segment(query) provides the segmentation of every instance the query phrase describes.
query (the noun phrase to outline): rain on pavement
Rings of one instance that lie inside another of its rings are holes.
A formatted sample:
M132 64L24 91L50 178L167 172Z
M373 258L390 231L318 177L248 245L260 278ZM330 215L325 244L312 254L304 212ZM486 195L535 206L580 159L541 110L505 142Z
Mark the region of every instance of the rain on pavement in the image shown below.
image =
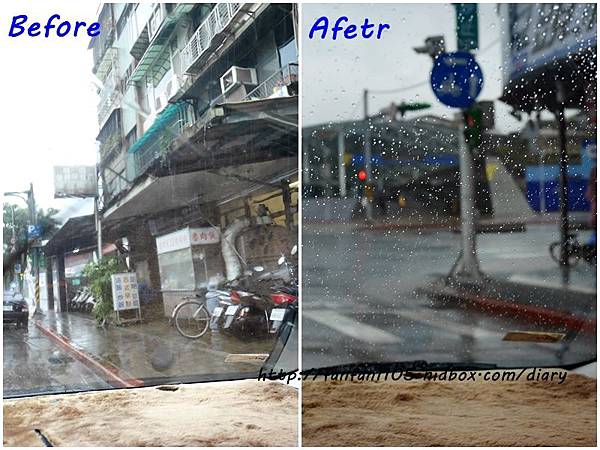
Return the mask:
M437 230L367 231L351 225L329 225L305 224L303 234L304 256L303 265L305 302L303 308L303 363L305 368L353 362L378 361L400 361L422 359L432 362L461 361L515 366L566 364L595 357L595 335L578 335L574 341L550 344L505 342L501 340L508 331L532 330L527 322L485 314L458 305L435 308L428 297L413 292L429 281L449 270L457 256L460 245L460 234ZM530 225L525 233L482 234L478 239L481 266L484 271L514 281L551 283L559 283L559 272L547 249L547 243L555 239L556 227L545 225ZM592 292L596 291L595 268L582 264L572 271L572 289ZM550 328L543 331L558 331Z
M118 368L121 378L139 380L143 383L154 384L159 380L207 377L223 374L244 373L255 373L261 363L225 362L229 354L270 353L274 339L253 339L243 340L217 333L209 334L198 340L192 340L182 337L166 320L126 327L110 326L105 329L97 327L93 319L77 313L57 313L53 311L46 311L40 321L43 326L68 339L75 349L84 349L87 354L94 355L104 366ZM8 396L31 392L44 392L63 389L76 390L86 390L112 387L109 381L89 368L43 333L31 321L27 330L10 326L4 326L4 395Z

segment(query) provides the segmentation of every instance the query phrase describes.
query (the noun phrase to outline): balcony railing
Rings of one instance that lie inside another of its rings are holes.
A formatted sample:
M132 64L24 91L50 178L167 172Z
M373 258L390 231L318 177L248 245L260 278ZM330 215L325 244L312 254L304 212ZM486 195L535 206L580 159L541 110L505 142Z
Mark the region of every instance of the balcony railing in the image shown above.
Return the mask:
M98 118L98 122L101 128L109 117L111 112L118 106L121 98L121 83L114 73L108 76L103 87L97 109Z
M218 3L209 14L194 33L190 40L182 51L182 66L185 72L189 73L193 66L210 47L214 37L223 31L230 24L237 13L241 10L244 5L243 3Z
M118 131L116 131L109 136L105 141L100 144L99 148L100 156L100 160L103 161L113 153L113 152L121 147L121 137Z
M286 96L290 95L288 87L298 84L298 63L290 63L281 68L256 87L244 97L243 101L269 98Z
M173 104L164 109L155 120L148 130L128 150L127 175L128 179L133 180L143 174L157 159L166 157L169 148L172 142L181 136L184 127L188 124L185 104Z

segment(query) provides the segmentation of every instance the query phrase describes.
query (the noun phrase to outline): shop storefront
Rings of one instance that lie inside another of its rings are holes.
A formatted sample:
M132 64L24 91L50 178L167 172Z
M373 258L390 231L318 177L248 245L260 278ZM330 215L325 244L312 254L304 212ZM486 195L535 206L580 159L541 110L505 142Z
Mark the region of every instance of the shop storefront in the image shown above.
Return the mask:
M188 227L156 237L156 245L165 316L169 317L174 307L181 301L182 297L204 290L210 285L216 285L224 280L224 267L221 252L221 236L220 229L215 227L192 228Z

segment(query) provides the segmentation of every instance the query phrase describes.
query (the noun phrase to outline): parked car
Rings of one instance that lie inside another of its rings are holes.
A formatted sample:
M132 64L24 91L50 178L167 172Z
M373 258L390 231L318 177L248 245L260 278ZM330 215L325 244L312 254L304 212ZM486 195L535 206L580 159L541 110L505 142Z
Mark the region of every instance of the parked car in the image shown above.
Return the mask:
M9 291L4 291L3 296L3 323L14 323L18 326L21 326L25 328L28 326L29 310L28 304L21 294Z

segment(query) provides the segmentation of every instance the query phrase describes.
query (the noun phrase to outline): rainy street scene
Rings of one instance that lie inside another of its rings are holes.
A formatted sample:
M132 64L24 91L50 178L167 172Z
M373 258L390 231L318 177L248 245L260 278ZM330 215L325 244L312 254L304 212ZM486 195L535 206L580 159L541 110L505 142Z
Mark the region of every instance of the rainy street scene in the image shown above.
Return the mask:
M3 239L4 397L248 378L255 378L261 367L285 363L297 368L297 337L291 338L297 312L298 210L298 96L299 86L297 5L257 3L153 3L81 4L65 7L58 18L50 5L36 5L37 21L47 15L49 27L58 27L43 45L18 35L8 52L22 63L12 76L12 86L27 86L29 98L37 98L37 114L45 119L34 133L28 121L11 120L8 147L16 149L3 167ZM96 23L101 32L61 38L61 34L77 16ZM6 94L15 118L30 115L18 89Z
M446 93L445 88L458 90L460 71L444 66L438 56L452 53L458 39L454 28L445 36L429 36L418 21L429 12L454 19L453 6L391 7L384 17L401 16L407 49L398 49L398 67L378 75L376 82L355 92L349 90L354 81L335 84L322 74L318 86L335 100L326 106L315 91L307 93L303 129L303 182L304 366L318 366L333 359L339 363L379 359L420 358L486 362L517 366L530 363L567 364L595 357L596 304L595 205L596 124L595 93L595 5L541 9L540 15L580 14L579 34L543 43L549 50L541 51L517 40L527 38L527 23L538 20L538 12L525 8L485 5L480 10L478 45L458 54L476 69L464 76L477 81L476 97L467 89L463 107L446 106L464 100ZM502 341L507 332L521 330L565 333L565 339L553 344ZM320 45L307 40L307 74L319 67L319 58L329 57ZM352 62L362 82L375 63L356 50ZM340 5L330 5L331 13L340 15ZM435 84L435 73L446 70L439 83ZM545 69L547 78L532 76ZM344 49L336 56L341 66ZM560 65L559 52L568 60Z
M574 414L568 424L560 417L544 417L545 422L529 423L528 402L551 410L555 401L513 385L480 385L462 388L424 386L422 390L397 383L382 386L303 384L303 444L316 446L339 445L429 446L478 445L595 445L596 303L596 158L597 8L595 4L385 4L375 8L358 4L304 5L302 24L310 38L303 41L303 82L312 87L303 92L302 153L302 369L329 375L349 370L370 374L392 370L485 370L553 367L589 375L586 394L563 390L560 407ZM352 26L368 23L389 25L377 41L351 35ZM569 400L578 395L589 400L585 405ZM506 416L494 409L494 405L506 406ZM344 420L334 418L343 408ZM471 430L469 420L481 425Z

